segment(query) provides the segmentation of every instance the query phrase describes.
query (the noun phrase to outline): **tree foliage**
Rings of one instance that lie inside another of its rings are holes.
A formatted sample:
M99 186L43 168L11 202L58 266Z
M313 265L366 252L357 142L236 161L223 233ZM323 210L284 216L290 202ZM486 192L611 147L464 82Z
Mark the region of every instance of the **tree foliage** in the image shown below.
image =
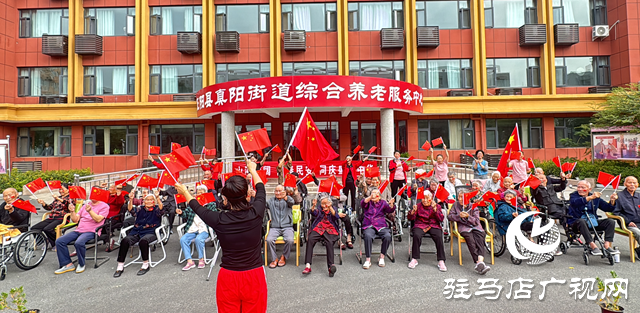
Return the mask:
M606 102L594 105L597 111L594 115L592 121L595 127L601 128L618 127L622 127L631 126L633 132L640 132L640 84L634 83L626 87L622 87L614 88L609 96L607 96Z

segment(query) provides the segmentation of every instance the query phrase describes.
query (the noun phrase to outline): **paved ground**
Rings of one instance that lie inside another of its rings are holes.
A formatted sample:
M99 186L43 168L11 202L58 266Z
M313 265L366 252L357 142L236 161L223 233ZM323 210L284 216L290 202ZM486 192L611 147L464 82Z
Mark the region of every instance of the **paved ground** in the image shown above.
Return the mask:
M479 276L472 271L472 264L466 245L462 246L464 267L457 264L457 243L454 247L455 257L450 257L448 244L446 245L448 272L442 273L436 269L435 255L423 255L417 268L413 270L407 269L408 239L406 234L402 243L396 241L396 263L388 262L384 269L374 265L370 270L362 270L355 257L356 249L344 251L344 261L333 279L327 276L323 257L315 257L312 274L307 277L301 275L304 251L301 255L299 268L291 260L286 267L266 270L269 289L269 312L359 312L441 312L457 310L480 312L600 312L593 301L574 300L570 292L569 281L575 277L581 278L608 277L610 270L615 270L620 277L629 279L629 298L620 302L630 312L640 312L640 292L636 283L640 280L640 262L630 263L627 239L616 235L616 243L622 252L621 262L611 266L603 259L592 258L589 267L582 263L581 250L575 249L549 263L538 266L514 265L510 262L508 252L498 258L485 278L496 278L503 288L499 300L489 300L474 296L469 300L447 300L443 294L446 279L469 279L471 292L477 291ZM176 261L179 250L178 237L173 235L167 247L167 259L144 276L135 276L137 268L127 268L120 279L112 278L116 263L116 252L106 253L101 249L99 255L109 255L111 260L98 269L89 268L82 274L69 273L61 275L52 274L58 266L55 253L49 252L41 265L30 271L23 271L11 264L6 279L0 283L0 291L6 291L12 287L25 286L30 308L38 308L45 312L128 312L132 311L159 312L215 311L216 268L210 282L205 280L209 269L184 272ZM535 286L532 290L531 299L517 300L506 298L510 284L506 281L520 278L533 279ZM550 285L543 300L537 300L541 290L540 282L553 278L568 281L563 285ZM433 244L428 238L423 245L423 249L434 249ZM320 252L325 248L318 244L315 252ZM375 242L374 251L378 250L380 242ZM159 250L151 255L158 257Z

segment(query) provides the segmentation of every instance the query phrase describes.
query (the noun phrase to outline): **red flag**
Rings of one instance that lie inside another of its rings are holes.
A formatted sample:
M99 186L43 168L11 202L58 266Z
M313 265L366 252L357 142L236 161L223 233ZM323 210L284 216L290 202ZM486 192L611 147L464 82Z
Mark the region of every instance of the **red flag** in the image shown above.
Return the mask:
M139 174L135 174L127 178L120 180L115 181L115 184L118 185L123 185L128 182L132 181L138 178L139 176Z
M278 153L282 153L282 151L278 144L276 144L272 149L272 151Z
M196 164L195 160L188 146L186 146L174 150L169 154L160 157L160 160L168 171L172 173L177 173L188 168L192 165Z
M204 154L206 156L215 156L217 153L216 149L208 149L204 147L203 148L202 154Z
M386 180L379 186L379 190L381 194L385 191L389 184L389 182L390 181Z
M109 199L109 191L97 187L93 187L89 199L92 200L101 201L107 203Z
M238 134L238 137L243 148L245 152L256 151L260 151L265 148L272 146L268 133L266 128L263 128L244 133Z
M48 185L49 189L60 189L62 188L61 181L57 180L59 181L47 181L46 184Z
M268 176L266 170L258 170L256 171L261 179L262 183L266 185L268 181ZM255 188L255 184L254 182L254 186Z
M171 145L171 151L177 150L178 149L182 147L180 144L172 142Z
M161 187L165 185L169 185L173 186L176 184L176 180L175 180L170 173L165 170L160 175L158 179L158 182L157 187Z
M227 173L223 174L223 176L224 182L233 176L240 176L244 178L246 178L246 174L242 173L243 172L239 172L235 170L233 172L229 173Z
M620 174L613 179L611 183L612 187L614 190L615 192L618 188L620 183L621 178L621 174Z
M353 153L354 155L358 153L360 150L361 152L362 147L363 146L359 145L354 149Z
M160 148L159 146L155 146L149 145L149 154L160 154Z
M519 160L522 154L522 152L520 151L512 151L510 156L510 160Z
M414 165L417 167L420 167L426 164L424 163L426 162L418 162Z
M514 197L510 199L509 202L512 206L517 207L517 197Z
M308 174L301 180L302 184L306 184L305 185L314 181L313 176L312 176L309 174Z
M333 184L334 184L333 180L329 179L326 179L321 181L319 186L318 188L318 192L321 193L331 193Z
M180 194L176 194L174 195L176 203L178 204L187 202L186 197Z
M577 162L573 162L575 163L564 163L561 168L561 171L564 172L573 172L577 164Z
M335 159L339 156L333 149L316 126L308 111L305 110L305 113L303 114L295 136L292 140L291 144L299 149L301 157L306 163L309 168L313 171L321 164L326 161Z
M431 143L434 147L439 145L443 144L443 140L442 137L438 137L440 138L433 139L431 142Z
M295 176L291 174L287 174L285 177L285 180L283 186L286 187L290 187L295 188L296 186L297 180Z
M340 196L340 189L342 189L340 185L339 184L334 182L332 186L332 189L330 193L331 196L338 197Z
M431 149L431 145L428 140L420 147L424 150L429 150Z
M70 186L69 189L69 195L70 199L86 199L86 192L84 188L79 186Z
M439 184L435 193L435 198L439 199L441 202L445 202L448 198L450 194L449 193L445 188L440 185Z
M368 151L369 154L373 154L377 149L377 148L378 147L375 146L371 147Z
M614 180L615 176L604 172L599 172L598 178L597 179L597 183L601 184L605 186L609 185Z
M143 174L140 178L137 185L138 187L151 188L149 189L156 188L157 188L160 179L151 177L145 174Z
M28 201L27 201L20 199L16 199L12 204L12 206L29 212L36 213L37 215L37 210L34 205L33 205Z
M527 163L528 161L528 166L530 169L534 169L535 167L535 166L533 162L532 158L528 158Z
M196 197L196 200L203 206L211 202L213 202L216 200L214 195L211 193L207 192Z
M206 186L208 190L216 189L215 188L215 182L212 180L203 180L200 182L200 184Z
M415 159L415 157L411 156L404 162L409 162Z
M399 190L398 190L397 194L394 196L397 196L403 194L404 191L407 190L407 185L405 185Z
M39 178L27 184L26 183L27 190L28 188L31 193L35 193L37 191L47 187L46 183L41 179L43 178Z
M465 150L465 155L470 157L473 158L475 157L467 150Z
M557 156L553 158L553 161L555 165L559 168L562 168L561 163L560 157L558 156Z
M417 190L417 194L416 196L417 200L425 199L424 198L424 187L419 187Z
M420 174L418 173L415 174L415 178L418 179L424 177L426 178L428 174L429 173L425 172Z
M506 177L509 169L508 165L512 151L520 151L522 150L517 123L506 145L497 168L497 171L499 171L502 177Z
M427 178L430 177L432 177L434 173L434 169L432 169L432 170L428 172L425 174Z
M338 187L338 189L342 189L345 188L341 185L340 184L336 178L335 175L332 175L328 178L330 179L334 182L334 186Z
M218 162L212 166L212 172L218 173L222 172L223 168L223 164L222 162Z
M538 178L533 175L529 175L529 176L525 182L524 181L523 187L529 186L533 189L537 189L541 182Z
M489 191L482 196L482 200L491 202L492 201L497 201L501 200L500 196L496 193Z
M463 194L463 202L465 206L469 204L472 198L476 196L479 192L479 190L477 190L475 191Z
M380 176L380 172L379 167L375 166L377 167L369 167L365 168L365 177L369 177L371 178Z

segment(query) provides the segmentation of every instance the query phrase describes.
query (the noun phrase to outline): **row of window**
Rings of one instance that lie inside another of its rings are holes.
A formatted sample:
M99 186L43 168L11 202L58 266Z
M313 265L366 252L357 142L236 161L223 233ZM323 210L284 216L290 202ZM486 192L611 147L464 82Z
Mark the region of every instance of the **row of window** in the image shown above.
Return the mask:
M137 125L122 125L120 126L85 126L83 136L83 156L103 155L138 155L139 130ZM49 156L69 156L71 152L71 127L33 127L18 129L18 157ZM449 149L476 149L474 121L465 119L454 120L418 120L418 141L423 142L431 138L441 137ZM515 124L518 124L523 148L543 148L542 120L537 118L529 119L486 119L486 135L487 149L503 148L508 140ZM192 151L200 151L204 146L204 124L170 124L168 125L150 125L149 130L149 144L161 147L162 154L170 152L172 141L192 147ZM588 139L575 137L575 132L580 126L589 123L589 118L555 118L555 143L558 148L563 148L562 138L572 139L581 146L588 146ZM373 146L378 144L378 123L352 121L350 124L351 150L358 145ZM316 124L322 134L336 151L340 148L339 125L337 121L325 122L319 120ZM399 150L407 151L407 134L406 121L396 121L395 135ZM285 146L290 141L296 126L296 122L282 122ZM271 122L258 125L236 125L236 132L245 132L265 127L271 135ZM221 139L218 135L218 149L221 149ZM218 134L222 131L218 123Z
M372 31L387 28L404 28L403 1L391 2L352 2L348 4L348 30ZM282 4L282 30L304 30L310 32L337 31L337 12L336 3L296 3L294 4ZM237 31L241 33L262 33L270 31L269 5L216 5L215 27L216 31ZM417 26L437 26L443 29L462 29L471 27L471 22L469 1L416 1ZM191 31L200 32L202 28L202 6L168 6L151 8L150 27L150 35L173 35L180 31ZM489 28L512 28L537 22L536 0L484 0L485 26ZM85 33L103 36L126 36L135 34L135 8L85 8ZM607 25L607 13L606 0L552 0L554 14L554 24L563 23L577 23L581 26ZM68 9L44 9L40 10L20 10L19 37L40 37L44 34L53 35L68 35Z
M473 88L473 72L470 59L455 59L451 60L418 60L418 85L427 89L446 89ZM555 61L557 86L610 86L609 57L558 57ZM507 59L487 59L487 78L489 88L514 87L540 87L540 71L538 58L509 58ZM150 70L150 94L187 94L196 92L202 88L202 64L187 64L183 65L153 65ZM84 86L84 95L133 95L135 91L135 66L104 66L102 67L85 67ZM65 95L67 91L67 67L49 67L47 68L23 68L19 69L18 88L18 96ZM349 61L350 75L384 78L405 81L404 61ZM240 63L236 64L216 64L216 79L218 83L270 76L270 63ZM283 75L338 75L337 62L304 62L302 63L283 63Z

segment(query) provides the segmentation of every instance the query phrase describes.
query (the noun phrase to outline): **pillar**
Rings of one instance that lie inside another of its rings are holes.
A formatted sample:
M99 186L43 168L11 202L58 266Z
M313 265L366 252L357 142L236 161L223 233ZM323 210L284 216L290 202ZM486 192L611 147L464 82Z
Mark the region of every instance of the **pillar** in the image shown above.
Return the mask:
M381 133L381 155L386 157L393 156L395 144L394 139L394 109L381 109L380 115ZM388 162L384 162L383 167L383 172L388 172L387 165L388 167Z
M233 158L235 155L235 146L236 142L235 133L235 112L221 112L221 135L222 141L221 147L222 149L221 156L226 163L231 160L226 158ZM224 172L231 172L232 168L231 163L225 166Z

